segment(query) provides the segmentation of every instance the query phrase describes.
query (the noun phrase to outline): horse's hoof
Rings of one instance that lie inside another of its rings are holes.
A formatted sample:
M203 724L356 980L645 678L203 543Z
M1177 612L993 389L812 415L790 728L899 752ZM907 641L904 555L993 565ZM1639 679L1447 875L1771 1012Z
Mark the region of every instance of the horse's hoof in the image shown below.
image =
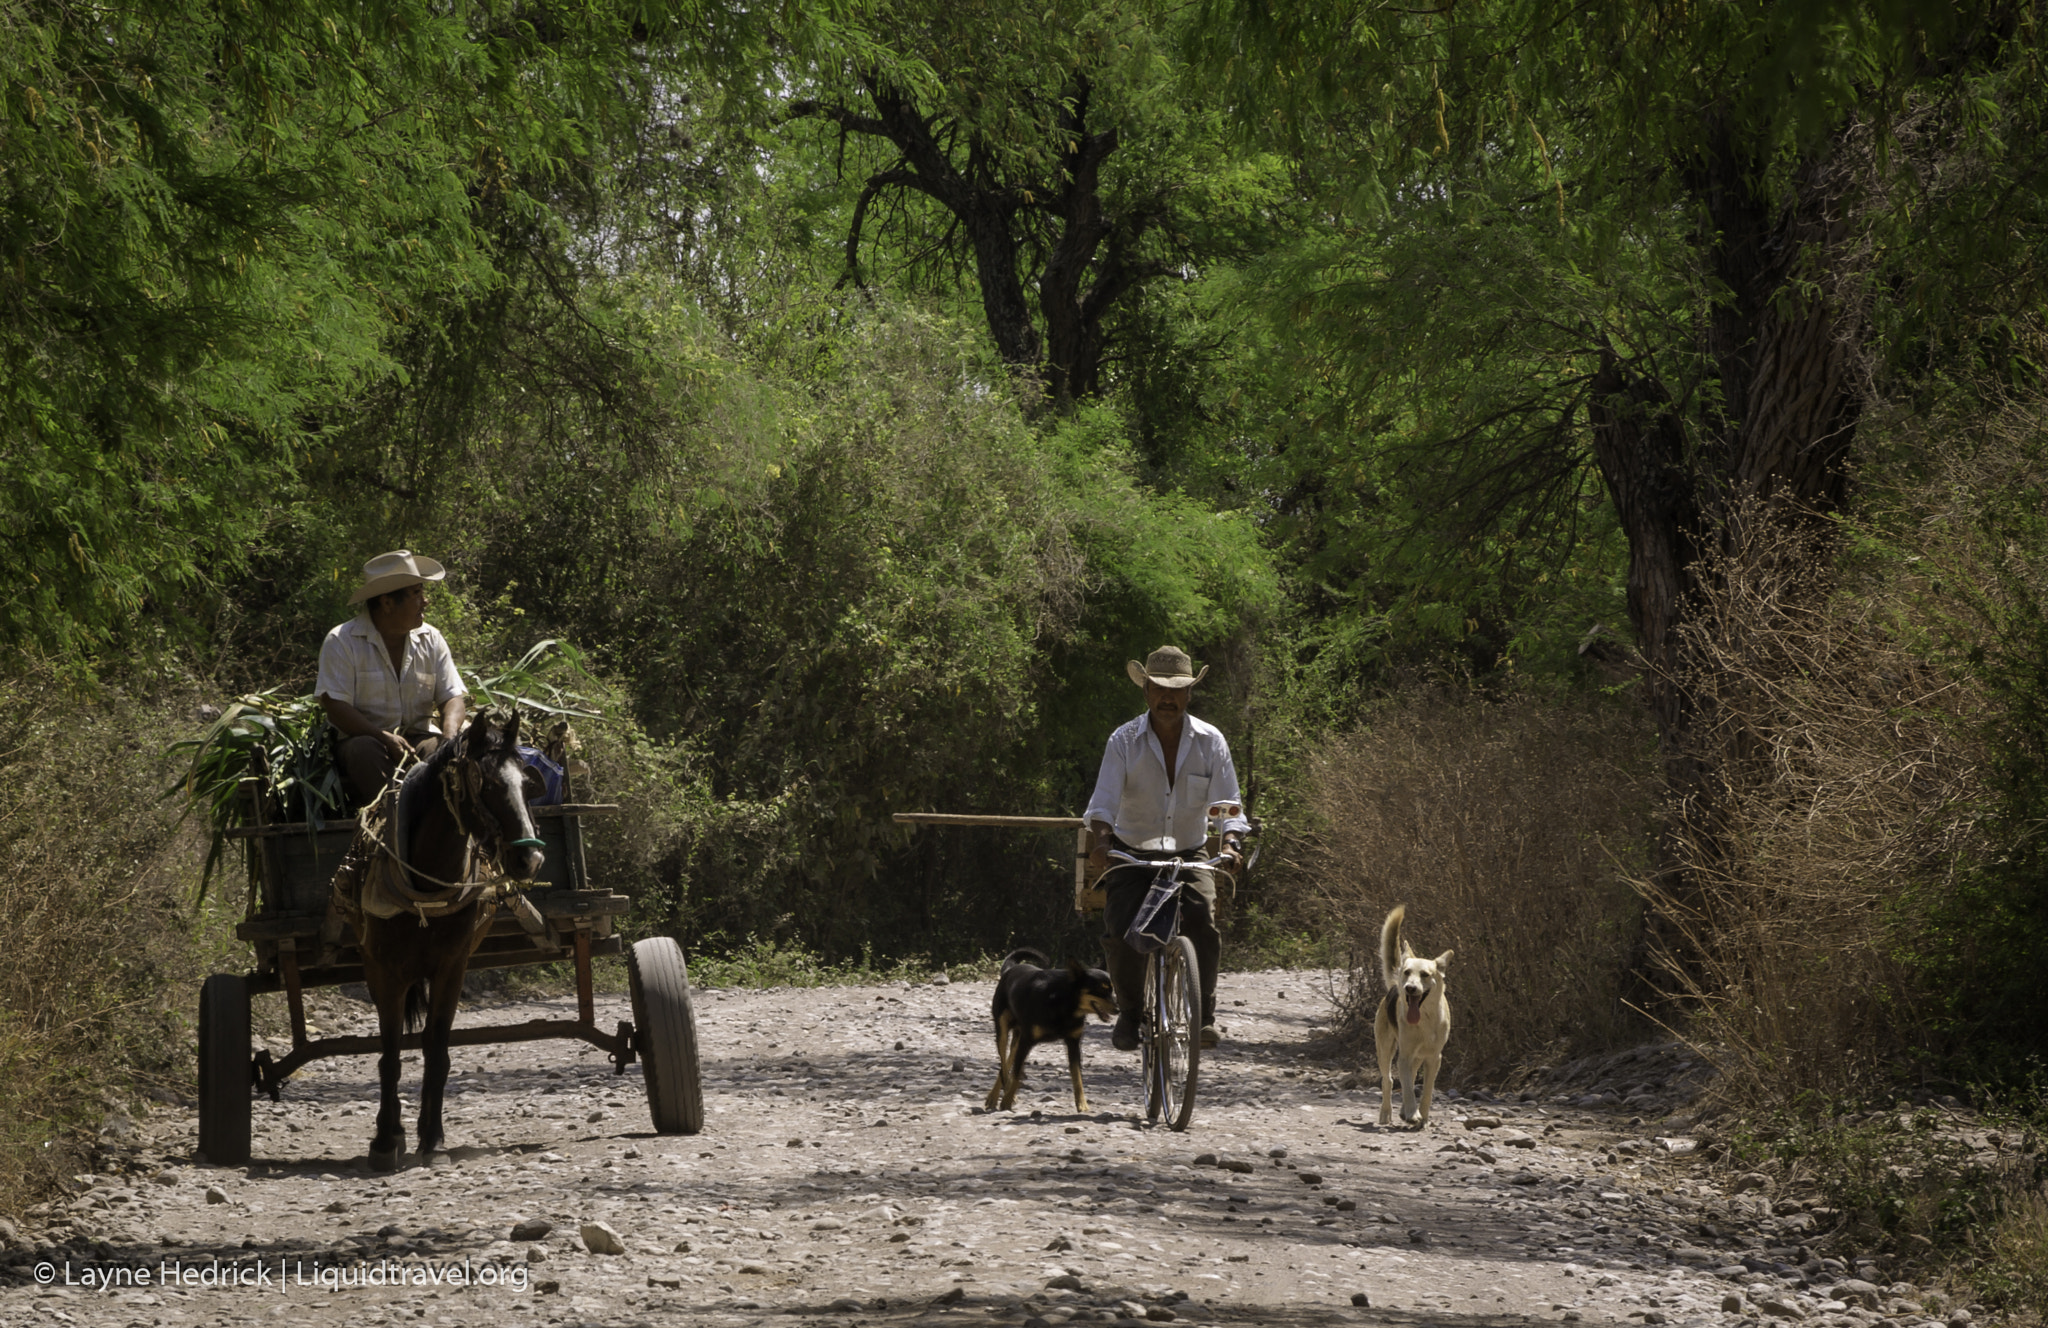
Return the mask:
M373 1147L368 1152L368 1164L373 1171L386 1172L397 1170L401 1150L395 1147L384 1151Z

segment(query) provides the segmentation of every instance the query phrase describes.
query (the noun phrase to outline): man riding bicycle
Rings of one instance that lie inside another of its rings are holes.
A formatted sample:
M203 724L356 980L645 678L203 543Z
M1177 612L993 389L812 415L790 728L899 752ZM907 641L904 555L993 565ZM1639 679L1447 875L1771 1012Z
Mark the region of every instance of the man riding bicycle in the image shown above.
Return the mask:
M1193 688L1209 670L1194 671L1189 655L1175 646L1161 646L1142 664L1130 660L1126 673L1146 692L1147 712L1121 726L1109 737L1097 782L1084 818L1089 832L1089 877L1099 878L1106 895L1104 949L1120 1012L1112 1033L1112 1045L1123 1051L1137 1050L1145 960L1122 941L1146 895L1154 873L1139 864L1108 866L1111 848L1145 859L1160 860L1199 854L1205 845L1211 807L1224 806L1220 828L1225 866L1234 875L1242 861L1242 836L1251 828L1242 811L1237 778L1227 742L1219 730L1187 712ZM1181 930L1193 943L1201 970L1201 1047L1216 1046L1215 995L1222 940L1214 924L1215 881L1212 871L1188 871L1181 911Z

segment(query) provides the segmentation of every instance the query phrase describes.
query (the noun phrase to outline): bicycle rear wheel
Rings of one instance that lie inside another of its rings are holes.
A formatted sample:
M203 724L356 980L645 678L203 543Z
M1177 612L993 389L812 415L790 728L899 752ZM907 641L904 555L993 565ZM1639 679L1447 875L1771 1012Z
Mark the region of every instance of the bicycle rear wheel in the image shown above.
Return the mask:
M1148 1001L1157 1007L1151 1030L1154 1048L1150 1058L1157 1072L1148 1078L1158 1086L1148 1089L1148 1120L1162 1117L1171 1129L1184 1132L1191 1119L1200 1059L1199 1023L1201 1010L1199 965L1191 939L1182 936L1151 959L1158 969L1158 979L1149 990ZM1156 1095L1159 1110L1151 1110Z

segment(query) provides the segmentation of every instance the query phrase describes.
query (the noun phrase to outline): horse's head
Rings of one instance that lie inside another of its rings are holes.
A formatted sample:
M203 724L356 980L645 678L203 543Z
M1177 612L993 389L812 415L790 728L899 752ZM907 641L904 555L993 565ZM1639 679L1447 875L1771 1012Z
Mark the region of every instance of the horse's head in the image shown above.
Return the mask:
M518 713L489 710L477 716L463 730L455 759L470 766L476 774L463 780L472 807L465 809L466 825L486 856L494 859L505 876L529 881L538 877L545 859L528 806L528 799L545 791L541 777L520 759L517 748L519 721Z

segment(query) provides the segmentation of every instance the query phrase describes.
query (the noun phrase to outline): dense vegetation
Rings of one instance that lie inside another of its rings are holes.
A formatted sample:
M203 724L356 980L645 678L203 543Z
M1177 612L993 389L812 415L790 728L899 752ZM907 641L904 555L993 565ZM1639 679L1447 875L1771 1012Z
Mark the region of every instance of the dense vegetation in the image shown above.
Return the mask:
M240 690L304 686L364 557L404 544L455 569L429 611L473 669L559 636L586 652L596 778L628 811L602 867L694 951L963 959L1027 937L1089 947L1065 902L1063 839L904 830L893 809L1072 813L1111 726L1137 708L1121 662L1169 639L1216 666L1199 704L1230 733L1269 834L1268 869L1238 903L1239 943L1364 953L1384 907L1406 897L1477 965L1468 1075L1633 1035L1642 1010L1719 1045L1734 1082L1818 1128L1909 1087L2040 1112L2048 923L2048 687L2047 488L2048 12L2037 1L1652 5L1488 0L1437 9L1294 0L635 7L154 1L120 6L15 4L0 21L0 637L11 913L31 933L0 969L10 1157L87 1120L91 1091L179 1082L145 1031L182 1010L221 920L191 901L199 844L150 805L161 747ZM117 910L149 922L123 963L68 982L70 924ZM1568 950L1598 970L1591 1006L1547 961Z

